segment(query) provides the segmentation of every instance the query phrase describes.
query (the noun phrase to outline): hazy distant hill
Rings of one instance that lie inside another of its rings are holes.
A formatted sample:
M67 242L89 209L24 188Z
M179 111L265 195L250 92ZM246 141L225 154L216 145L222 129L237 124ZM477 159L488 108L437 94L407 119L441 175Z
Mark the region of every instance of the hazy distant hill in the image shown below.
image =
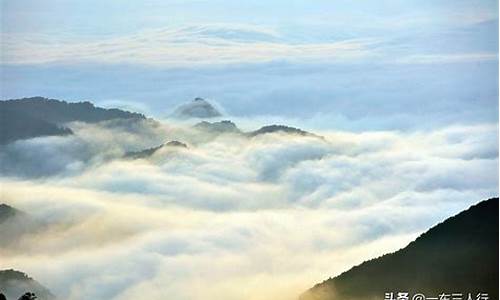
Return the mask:
M192 101L184 104L180 106L174 111L173 116L180 119L199 118L212 118L222 116L222 115L214 106L204 99L198 97Z
M229 120L222 120L224 121L215 122L211 122L203 121L195 125L194 128L205 131L211 133L219 134L226 133L241 133L241 132L236 125L236 124Z
M0 270L0 293L2 293L10 300L16 300L22 295L27 292L32 292L36 294L38 300L54 300L55 296L45 287L43 286L35 280L24 273L15 270L9 269L11 270Z
M498 253L499 249L498 212L499 207L498 198L494 198L482 202L432 228L406 247L396 252L365 262L338 276L315 286L301 296L300 300L334 300L383 299L386 292L396 292L405 291L411 294L422 293L430 297L438 297L440 293L471 293L474 300L478 292L489 293L490 299L498 299Z
M0 248L9 248L13 249L17 246L16 242L22 237L27 234L34 233L44 229L47 225L35 219L30 215L6 204L0 204Z
M14 245L16 241L24 234L38 230L43 228L44 224L37 222L26 213L10 206L5 204L0 204L0 248L6 249ZM27 292L34 292L39 300L50 300L55 299L54 295L46 288L33 279L21 272L13 270L0 270L0 293L2 293L9 299L17 300L22 295Z
M75 121L79 121L92 123L106 120L117 119L144 119L145 115L114 109L106 109L95 107L92 103L88 102L70 103L62 101L40 97L26 98L0 101L0 144L5 144L16 140L43 136L72 134L71 130L63 126L64 123Z
M164 147L173 148L179 147L180 148L187 148L187 144L177 141L170 141L166 143L158 146L139 151L129 152L125 154L125 158L137 159L146 158L151 156L156 152Z
M9 219L12 218L16 217L16 215L22 214L22 212L8 205L2 203L1 205L0 203L0 224Z
M210 133L220 134L227 133L242 133L242 132L236 125L236 124L229 120L224 120L217 122L211 122L203 121L195 125L194 128ZM303 136L316 136L315 134L296 128L283 125L268 125L260 128L254 131L244 133L247 137L254 137L260 135L271 133L282 133L298 135Z
M280 132L289 134L293 134L303 136L317 136L313 134L300 129L283 125L267 125L269 126L264 126L257 130L247 133L248 136L252 137L269 133L273 133Z

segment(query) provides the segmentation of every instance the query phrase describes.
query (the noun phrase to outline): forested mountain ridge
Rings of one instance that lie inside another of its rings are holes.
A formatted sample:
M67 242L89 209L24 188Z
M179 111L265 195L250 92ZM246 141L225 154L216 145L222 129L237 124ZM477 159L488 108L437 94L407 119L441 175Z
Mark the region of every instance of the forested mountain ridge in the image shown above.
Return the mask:
M498 197L481 202L433 227L401 250L363 263L338 276L327 280L315 286L300 296L300 300L345 300L384 299L385 293L390 292L407 292L411 295L418 293L422 293L430 297L436 297L443 293L447 294L458 293L465 295L465 300L470 292L475 299L478 293L488 293L491 299L498 299L498 244L499 240L498 221Z
M0 101L0 144L6 144L20 139L24 139L42 136L59 136L72 134L71 130L63 125L66 123L76 121L91 123L114 119L145 119L144 115L116 109L106 109L98 107L87 101L75 103L40 97L33 97L29 98L15 99Z

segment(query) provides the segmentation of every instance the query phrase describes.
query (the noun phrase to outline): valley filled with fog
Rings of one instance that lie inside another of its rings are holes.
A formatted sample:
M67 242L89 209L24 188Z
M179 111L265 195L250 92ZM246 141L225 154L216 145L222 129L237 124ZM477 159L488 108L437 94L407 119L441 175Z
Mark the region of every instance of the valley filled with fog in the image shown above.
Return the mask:
M166 294L173 299L293 299L313 284L340 273L363 261L401 248L431 226L478 201L498 194L497 125L451 126L437 129L407 132L389 131L357 132L326 130L303 134L281 131L245 134L266 124L245 120L248 127L231 131L193 126L195 121L172 119L159 120L148 119L100 121L96 123L72 122L65 124L73 131L73 135L40 137L16 141L2 146L0 157L2 169L2 201L28 214L37 229L27 230L21 226L12 226L6 235L14 235L0 249L1 267L24 270L62 299L162 299ZM127 155L156 147L157 149L139 157ZM165 144L169 141L180 141L183 145ZM219 124L217 119L207 123Z
M0 291L10 300L31 289L43 300L176 300L294 300L306 290L363 262L400 249L437 224L478 202L498 196L498 81L498 1L450 0L384 1L276 0L271 1L177 0L51 0L0 1ZM453 248L431 248L451 231L440 229L416 248L432 251L450 260L450 265L478 261L471 255L442 255ZM487 223L499 216L482 212L499 204L495 198L452 227L459 231L476 230L465 225L478 220ZM412 285L422 275L381 266L356 270L384 270L387 276L376 273L377 279L410 278L400 286ZM490 242L463 249L479 252L489 248L498 234L491 231L465 234ZM403 257L401 261L419 264L412 271L443 267L442 263L421 264L427 253ZM372 300L385 295L371 289L367 298L347 297L334 300ZM442 274L456 273L444 268L425 278L437 285ZM363 280L347 282L357 293L359 282L371 283L372 274ZM485 266L499 265L478 254ZM469 264L468 274L475 274L478 264ZM463 238L457 235L447 239L449 245Z

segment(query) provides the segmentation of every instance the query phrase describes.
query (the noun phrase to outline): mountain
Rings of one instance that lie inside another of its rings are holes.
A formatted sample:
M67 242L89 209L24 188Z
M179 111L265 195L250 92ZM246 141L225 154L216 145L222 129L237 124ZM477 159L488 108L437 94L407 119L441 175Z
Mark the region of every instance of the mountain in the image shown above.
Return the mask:
M199 97L188 103L184 104L180 106L174 111L173 116L177 118L183 119L198 118L211 118L223 116L214 106L204 99Z
M26 213L6 204L0 204L0 248L5 250L12 246L24 234L43 228L44 225L34 220ZM17 299L27 292L34 292L39 300L52 300L56 298L51 292L36 281L25 274L21 272L13 270L0 270L0 293L2 293L9 299Z
M35 280L24 273L15 270L9 269L11 270L0 270L0 293L3 293L7 299L17 299L27 292L31 292L36 294L38 300L55 300L56 297L45 287L43 286Z
M25 139L43 136L52 136L56 135L63 136L72 134L72 131L68 128L61 126L42 120L31 117L31 116L18 111L4 108L0 105L0 144L6 144L19 139Z
M227 120L222 120L224 121L215 122L211 122L203 121L195 125L194 128L212 133L220 134L225 133L241 133L241 132L235 124L231 121Z
M5 110L22 113L35 119L57 124L61 124L76 121L91 123L114 119L129 119L134 118L145 119L144 115L137 113L130 112L117 109L106 109L94 106L91 102L68 103L68 102L40 97L33 97L29 98L0 101L0 111Z
M22 237L27 234L34 233L46 228L47 225L37 220L28 214L24 212L6 204L0 204L0 247L13 249L17 246L16 242Z
M0 144L6 144L17 140L45 136L60 136L72 134L72 131L68 128L64 127L64 123L75 121L93 123L106 120L119 119L145 119L145 115L114 109L106 109L95 107L92 103L88 102L70 103L53 99L49 99L41 97L34 97L30 98L16 99L0 101Z
M264 134L280 132L288 134L293 134L303 136L317 136L313 134L300 129L283 125L269 125L267 126L261 127L260 129L247 133L248 136L253 137Z
M2 204L4 203L0 204L0 224L11 219L25 214L23 212L16 209L6 204Z
M143 150L139 151L131 152L126 153L124 157L126 158L137 159L146 158L151 156L156 152L161 149L166 147L173 148L179 147L182 148L188 148L187 145L181 142L177 141L170 141L166 143L158 146Z
M338 276L327 280L313 287L301 296L299 300L355 300L384 299L385 293L410 292L410 298L417 293L422 293L429 297L437 297L441 294L462 293L466 300L469 292L475 300L477 293L488 293L491 299L497 299L499 277L498 272L499 234L498 225L499 217L498 213L499 205L498 197L481 202L435 226L404 248L398 251L363 263Z

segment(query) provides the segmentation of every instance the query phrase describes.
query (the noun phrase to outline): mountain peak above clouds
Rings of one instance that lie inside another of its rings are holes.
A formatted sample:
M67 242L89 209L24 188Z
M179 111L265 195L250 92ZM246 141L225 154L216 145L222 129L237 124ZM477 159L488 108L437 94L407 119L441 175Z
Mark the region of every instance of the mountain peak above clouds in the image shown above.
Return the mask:
M197 118L213 118L222 116L222 114L210 103L206 100L200 97L198 97L190 102L183 104L176 109L173 114L174 117L182 119Z
M235 123L229 120L221 120L223 121L215 122L210 123L212 122L203 121L194 125L194 128L205 131L216 133L241 133L240 128L239 130Z
M250 137L255 137L261 135L273 133L281 133L294 135L301 136L317 137L323 139L323 137L317 135L303 130L298 128L282 125L266 125L268 126L264 126L257 130L250 132L246 133Z
M4 100L0 101L0 110L8 113L15 112L21 113L29 116L35 119L56 124L61 124L76 121L91 123L115 119L145 119L145 116L141 114L117 109L109 109L98 107L89 101L77 102L69 102L37 96L28 98Z
M88 123L97 123L103 121L122 119L125 120L144 120L145 116L141 114L115 109L107 109L94 106L90 101L80 102L69 102L41 97L31 97L29 98L2 100L0 102L0 137L0 144L7 144L19 140L45 136L62 136L74 134L65 124L76 121Z
M2 203L1 205L0 203L0 223L8 219L16 216L17 215L22 214L22 212L6 204Z
M158 146L146 149L139 151L129 152L125 154L124 158L137 159L148 158L154 154L159 150L163 148L171 148L169 149L182 148L186 149L188 148L187 144L184 143L179 141L173 140L168 142L167 142Z

